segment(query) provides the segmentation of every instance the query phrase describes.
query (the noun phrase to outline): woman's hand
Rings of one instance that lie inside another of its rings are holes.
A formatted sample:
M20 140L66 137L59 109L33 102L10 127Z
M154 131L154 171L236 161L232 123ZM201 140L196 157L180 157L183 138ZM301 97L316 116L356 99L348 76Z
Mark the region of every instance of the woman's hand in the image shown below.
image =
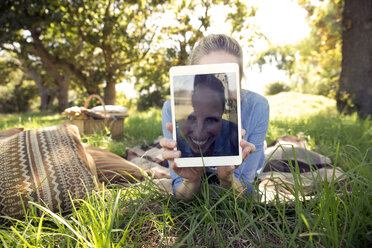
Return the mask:
M199 167L177 167L176 163L174 161L175 158L179 158L181 156L181 152L173 149L177 147L177 145L176 141L172 139L162 138L160 141L160 145L165 149L163 152L163 158L169 160L171 163L171 167L176 174L182 177L189 182L192 182L199 181L201 177L203 170L203 168ZM166 127L171 134L173 130L172 124L170 123L166 123Z
M171 139L163 138L160 140L160 144L164 149L162 154L164 159L168 159L171 163L171 167L175 173L184 179L183 184L178 187L176 191L176 195L185 197L191 200L194 196L193 192L194 194L199 192L201 176L203 172L203 167L178 167L174 161L175 158L179 158L181 155L181 151L174 150L177 146L176 140ZM171 123L166 123L166 127L169 132L173 133L173 127Z
M217 171L218 177L220 180L221 185L225 188L230 188L232 185L233 181L237 181L233 175L233 172L241 165L236 165L238 166L225 166L217 167ZM240 145L242 149L242 153L243 161L251 154L255 152L256 148L255 148L254 144L252 144L243 139L242 139L240 143ZM242 130L242 134L243 138L246 132L243 128Z
M242 153L243 161L245 161L245 160L248 156L256 151L256 148L254 144L250 143L247 141L243 139L241 139L240 145L242 149ZM242 137L244 137L246 133L245 129L242 129Z
M181 156L181 152L173 149L177 147L177 144L175 140L166 138L162 138L160 141L160 145L164 148L164 150L162 154L163 158L170 161L173 165L175 157L176 158L178 158ZM172 133L173 130L172 125L171 123L166 123L166 127L169 132Z

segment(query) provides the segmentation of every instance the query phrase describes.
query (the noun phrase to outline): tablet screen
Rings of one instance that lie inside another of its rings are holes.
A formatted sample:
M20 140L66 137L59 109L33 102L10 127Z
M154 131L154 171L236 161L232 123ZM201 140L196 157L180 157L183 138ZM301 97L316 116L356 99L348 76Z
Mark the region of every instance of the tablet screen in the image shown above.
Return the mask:
M173 136L177 143L177 150L181 150L181 158L175 160L178 166L220 166L235 165L241 163L240 132L241 134L240 115L240 101L239 70L237 64L217 64L213 65L200 65L173 67L170 71L173 125L174 129Z

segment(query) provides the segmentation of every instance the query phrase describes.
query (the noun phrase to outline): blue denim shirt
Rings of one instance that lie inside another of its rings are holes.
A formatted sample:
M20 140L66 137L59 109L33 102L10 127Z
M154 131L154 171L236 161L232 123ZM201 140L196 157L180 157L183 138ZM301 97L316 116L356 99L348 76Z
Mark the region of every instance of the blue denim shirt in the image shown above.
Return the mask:
M242 128L246 130L246 133L244 139L255 145L256 151L248 156L248 157L234 172L235 177L245 186L248 192L252 192L253 187L251 185L258 173L265 163L264 146L265 137L268 129L269 115L269 105L267 99L256 93L245 90L241 90L241 114ZM174 138L172 135L166 128L166 123L172 122L171 107L170 99L164 103L162 110L162 122L163 136L170 139ZM183 178L174 173L170 166L169 168L172 179L173 192L175 193L177 187L183 182ZM210 167L211 170L217 171L215 167Z

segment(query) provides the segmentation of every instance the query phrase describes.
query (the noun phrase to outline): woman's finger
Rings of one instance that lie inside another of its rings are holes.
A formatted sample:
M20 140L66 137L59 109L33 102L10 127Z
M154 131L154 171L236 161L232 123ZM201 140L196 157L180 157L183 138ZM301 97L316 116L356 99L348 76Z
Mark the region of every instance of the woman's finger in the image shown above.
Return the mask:
M256 150L256 149L255 145L251 144L252 148L252 152L253 154Z
M244 140L242 140L240 144L243 150L242 149L243 160L245 160L248 156L249 155L255 152L256 148L255 145Z
M173 161L175 158L179 158L181 156L181 152L177 150L164 150L162 154L163 158L167 160Z
M250 150L253 152L251 153L255 152L256 148L254 144L250 143L249 142L245 140L241 140L240 145L241 146L243 150L247 147L250 147Z
M166 149L173 149L177 147L177 142L175 140L166 138L162 138L159 143L161 147L162 147Z
M250 154L254 153L256 150L256 148L254 144L248 142L248 146L250 147Z
M233 172L236 168L235 166L219 166L221 167L217 167L217 171L218 177L221 179L219 180L224 180L229 179L229 178Z
M168 122L167 121L166 126L167 130L171 133L173 133L173 127L172 123Z
M245 136L246 132L246 131L247 130L243 129L242 128L241 133L242 138Z
M171 165L172 170L178 175L179 172L180 174L180 170L183 168L177 167L176 163L172 162Z

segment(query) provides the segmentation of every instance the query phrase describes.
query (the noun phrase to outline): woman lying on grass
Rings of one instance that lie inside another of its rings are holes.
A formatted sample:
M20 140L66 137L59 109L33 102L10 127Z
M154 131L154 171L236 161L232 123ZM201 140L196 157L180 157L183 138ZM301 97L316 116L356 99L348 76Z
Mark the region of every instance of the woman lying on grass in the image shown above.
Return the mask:
M243 139L240 144L243 152L243 158L244 162L241 165L231 166L208 167L212 172L217 175L220 185L226 189L230 189L234 188L236 192L241 193L244 191L251 193L253 188L251 185L256 176L258 171L263 167L265 161L264 148L264 141L268 127L269 115L269 106L267 100L263 97L255 93L245 90L241 90L241 118L243 130L242 131ZM170 172L172 179L173 192L176 197L191 200L199 193L203 174L209 174L201 167L178 167L173 159L181 157L181 151L173 149L177 147L176 141L172 139L173 127L171 123L171 105L169 100L164 103L162 111L162 125L164 138L160 142L161 146L165 149L162 156L170 162ZM224 63L235 63L239 64L240 75L243 75L243 59L242 50L237 41L225 35L209 35L201 40L192 52L189 58L189 63L194 65ZM202 149L208 150L215 145L214 142L219 137L215 137L209 144L209 146Z

